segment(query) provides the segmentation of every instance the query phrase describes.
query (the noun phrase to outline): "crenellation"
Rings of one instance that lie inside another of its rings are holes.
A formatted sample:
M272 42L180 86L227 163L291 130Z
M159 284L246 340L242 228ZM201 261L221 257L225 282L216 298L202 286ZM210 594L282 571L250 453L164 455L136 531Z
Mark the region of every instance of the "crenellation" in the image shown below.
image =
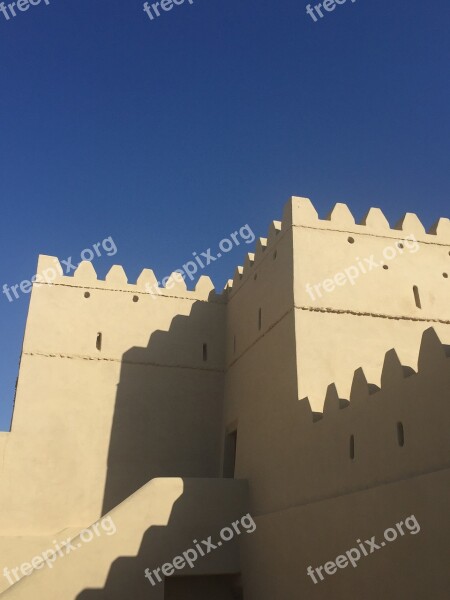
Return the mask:
M268 246L272 246L276 242L278 234L281 232L282 226L282 225L280 221L272 221L268 230L267 243Z
M355 219L353 215L347 205L343 203L337 203L327 216L325 220L332 222L336 226L340 228L351 227L355 225Z
M248 273L249 269L251 269L253 266L255 262L255 254L253 253L247 253L244 263L244 273Z
M360 224L370 229L377 230L389 230L390 226L389 222L381 209L372 207L368 211L365 216L362 220Z
M236 270L234 278L225 288L228 303L245 287L245 309L238 318L247 323L240 330L240 346L242 352L258 339L255 314L260 306L266 319L276 323L275 311L267 318L266 295L283 297L277 289L278 270L289 269L288 264L278 250L278 244L292 227L294 234L294 300L289 300L287 295L282 303L285 315L290 303L298 313L299 328L309 327L308 323L316 323L309 339L311 352L306 361L299 359L299 376L302 392L312 394L311 401L315 411L320 410L321 401L318 389L323 387L310 364L323 343L319 331L329 323L330 348L325 351L326 372L331 377L340 370L337 382L341 397L349 397L351 387L342 383L357 368L358 352L347 351L347 357L333 356L333 349L343 335L341 323L348 327L354 318L362 320L359 325L354 321L355 334L348 334L347 344L358 344L358 332L371 338L375 327L368 324L372 320L385 319L393 323L380 324L380 343L399 345L398 349L413 364L410 339L418 334L411 331L402 343L398 342L396 321L410 321L417 324L416 330L433 323L445 325L450 323L448 299L448 249L442 247L444 239L433 234L427 234L417 217L409 212L397 226L402 229L391 228L381 209L371 208L362 220L362 224L357 224L346 204L337 203L327 218L320 220L310 199L294 197L285 206L282 221L272 225L268 237L257 241L255 254L247 257L243 267ZM338 286L329 294L322 287L312 300L306 290L306 284L321 284L345 269L357 270L357 281L348 282L346 287ZM364 367L375 387L380 384L381 366L369 361ZM420 295L421 307L415 305L415 285ZM375 256L378 268L371 271L371 262ZM383 259L384 252L389 252L389 260ZM370 356L370 351L363 351L362 356ZM282 294L288 294L289 290L285 288ZM309 382L315 380L312 389ZM306 368L307 378L302 374ZM435 262L434 270L429 266Z
M146 290L158 287L157 283L157 279L152 269L143 269L137 280L136 285L144 290Z
M227 295L232 292L233 286L233 279L228 279L226 283L225 282L224 290L223 290L226 296Z
M215 295L215 290L214 285L210 277L202 274L198 280L195 286L195 292L199 299L203 299L205 300L209 298L211 294Z
M97 274L94 267L90 261L82 261L79 265L74 273L73 278L76 283L83 284L87 284L97 282Z
M233 282L233 290L237 289L237 288L243 277L244 270L243 266L237 266L234 273Z
M301 399L299 411L290 412L306 442L307 453L301 453L302 443L291 437L283 447L295 453L296 461L285 475L290 482L288 505L293 506L301 502L310 503L324 498L350 494L358 490L376 488L390 483L449 468L448 453L450 449L448 435L450 364L448 352L431 327L424 334L417 350L423 357L423 364L416 374L408 368L404 371L398 367L398 358L393 350L385 353L383 386L371 395L362 370L356 373L357 385L354 390L354 397L349 404L342 403L334 383L328 386L323 413L319 413L312 408L308 398ZM293 468L303 473L301 479L296 479L293 474ZM278 476L275 470L271 476Z
M282 226L283 230L292 226L296 227L315 228L323 230L333 230L372 236L400 239L399 231L416 234L421 241L431 244L443 244L450 245L450 219L442 218L426 232L425 228L416 214L412 213L407 213L401 217L393 228L380 208L371 208L360 223L356 223L353 215L347 205L343 203L337 203L324 220L320 219L316 210L310 199L306 198L292 197L285 206L283 214Z
M395 349L391 349L386 353L381 374L381 388L384 389L395 386L401 381L415 374L415 371L411 367L403 365Z
M259 237L257 243L256 242L255 258L255 262L259 262L267 248L267 238L265 238Z
M434 328L429 328L424 332L418 358L418 373L428 373L433 371L441 366L447 366L450 364L448 360L450 357L450 346L442 343Z
M364 372L363 368L359 367L354 373L353 380L351 385L350 398L350 405L357 406L367 402L371 394L368 381Z
M168 280L164 289L172 290L176 293L184 294L187 290L187 286L185 280L179 272L172 272L170 275Z
M327 391L325 398L323 410L324 415L337 412L339 410L348 406L349 402L341 399L337 391L336 385L333 383L328 386Z
M254 253L247 253L244 261L244 265L236 268L232 282L233 282L229 292L233 294L252 277L254 279L258 277L257 271L261 263L265 260L268 255L269 251L277 252L276 248L281 238L283 238L285 232L282 221L272 221L269 229L267 238L259 238L256 243ZM282 231L283 235L280 235Z
M284 208L282 222L282 229L287 229L296 226L317 226L319 222L319 217L318 213L310 199L299 197L292 197L286 204Z
M431 235L435 235L440 240L446 240L447 243L450 243L450 219L446 218L440 218L430 229L428 233Z
M342 399L339 394L335 383L329 383L323 404L323 415L325 416L348 407L353 409L362 410L373 402L376 403L381 394L390 393L401 385L406 379L419 377L427 378L438 372L450 371L450 346L442 343L434 328L430 327L423 332L418 353L418 367L416 371L411 367L401 363L396 349L390 349L385 355L382 369L380 386L368 383L363 367L356 368L352 382L349 400ZM299 401L309 406L312 414L321 414L314 411L309 398L305 397Z
M417 237L422 238L426 235L426 231L424 226L418 217L415 213L406 213L395 225L394 229L405 232L409 235L409 234L413 234Z
M56 257L44 255L39 255L35 283L34 281L34 286L38 286L48 281L53 282L57 282L64 278L64 271L58 258Z
M266 255L267 249L272 247L278 243L280 233L285 233L291 226L322 231L358 234L366 237L385 238L386 243L401 243L405 236L413 236L422 243L442 245L444 243L450 247L450 219L443 219L427 234L416 214L408 213L401 218L395 227L391 227L383 212L378 208L371 208L359 224L355 224L355 219L347 205L342 203L337 203L325 219L319 219L317 211L310 200L306 198L292 197L285 206L282 221L273 221L270 226L267 238L259 238L256 243L254 253L249 253L245 260L243 267L237 267L233 279L232 291L233 295L248 278L249 269L256 268ZM447 227L449 231L447 236Z
M125 270L121 265L115 265L111 267L104 280L99 279L91 261L81 261L72 276L64 275L58 258L40 254L38 262L36 289L43 285L49 285L95 289L113 292L123 292L141 295L146 294L155 298L177 298L189 300L195 300L219 302L225 302L225 297L221 294L217 294L211 279L205 275L200 276L193 290L188 290L180 272L174 272L168 277L165 287L158 285L158 281L152 269L143 269L135 283L129 283Z
M128 283L128 279L125 271L122 266L118 265L113 265L108 272L106 276L105 280L111 287L116 288L126 288Z

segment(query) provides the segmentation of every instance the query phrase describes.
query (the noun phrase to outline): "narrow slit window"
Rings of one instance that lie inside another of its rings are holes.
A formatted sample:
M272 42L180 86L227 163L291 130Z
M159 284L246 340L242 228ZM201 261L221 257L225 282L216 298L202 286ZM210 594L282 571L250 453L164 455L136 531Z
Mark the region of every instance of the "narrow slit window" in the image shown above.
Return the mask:
M237 430L234 430L226 435L225 440L224 456L223 469L223 478L234 478L235 476L236 459L237 441Z
M398 421L397 426L397 433L398 443L400 447L403 447L405 443L404 428L402 423Z
M96 342L96 347L98 351L101 351L102 347L102 334L100 331L97 335Z
M420 296L418 287L414 285L413 290L415 301L416 307L420 309L422 308Z
M354 435L352 435L350 436L350 440L349 451L351 460L354 460L355 456L355 440Z
M263 309L259 308L258 317L258 329L261 330L262 324L262 310Z
M203 346L203 360L205 363L208 359L208 348L206 343L204 343Z

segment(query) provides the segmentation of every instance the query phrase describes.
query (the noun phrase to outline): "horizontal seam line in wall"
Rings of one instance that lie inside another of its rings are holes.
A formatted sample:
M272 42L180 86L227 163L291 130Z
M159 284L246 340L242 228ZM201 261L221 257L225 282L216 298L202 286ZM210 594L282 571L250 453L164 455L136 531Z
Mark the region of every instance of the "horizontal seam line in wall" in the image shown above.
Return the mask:
M58 286L74 288L82 290L95 290L109 292L116 292L127 293L137 295L149 296L153 295L145 291L135 290L128 290L117 288L106 288L93 286L63 283L53 283L43 282L38 284L40 288L42 285L53 286ZM224 301L216 300L211 300L185 296L175 296L167 294L152 294L154 295L163 298L185 299L194 302L201 302L218 304L220 305L226 303Z
M294 509L298 507L304 507L355 494L386 486L394 485L397 483L413 480L420 477L450 469L450 464L448 464L443 466L425 471L421 471L408 477L383 481L374 485L364 486L349 490L349 491L332 495L321 496L314 499L286 506L266 513L254 514L255 517L261 517L268 516Z
M296 309L308 312L316 312L332 314L346 314L354 316L370 317L394 320L401 320L419 322L428 322L446 324L450 324L450 320L434 318L418 317L410 317L402 315L392 315L381 313L376 313L356 311L348 309L334 309L330 307L314 307L298 305L294 305Z
M220 369L201 367L196 367L185 365L171 365L152 362L123 360L114 358L102 357L97 357L78 355L57 354L36 352L23 352L23 356L37 356L51 358L71 359L88 361L109 362L115 362L121 364L137 365L146 366L150 366L166 368L185 369L215 372L220 373L224 373L224 369Z
M293 306L286 311L280 318L271 325L260 335L245 349L232 361L229 364L226 369L227 370L231 367L254 346L255 346L258 341L264 337L277 325L290 313L296 308Z
M293 225L294 228L299 228L323 231L332 231L340 233L345 233L357 235L387 239L389 240L402 239L411 234L401 230L390 229L389 231L396 233L398 232L398 235L389 236L385 234L355 230L347 229L337 229L330 227L320 227L309 225ZM438 241L419 239L415 238L418 242L430 245L434 245L446 247L450 247L450 244ZM419 235L419 237L427 235L428 236L434 236L434 234L423 233ZM358 225L362 227L367 227L363 225Z

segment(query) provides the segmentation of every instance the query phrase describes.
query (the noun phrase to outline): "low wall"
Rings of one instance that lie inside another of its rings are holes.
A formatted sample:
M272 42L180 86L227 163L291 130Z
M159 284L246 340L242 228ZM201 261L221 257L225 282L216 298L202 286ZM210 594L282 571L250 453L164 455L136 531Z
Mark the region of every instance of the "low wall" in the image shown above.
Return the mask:
M74 551L54 562L53 568L46 567L36 571L13 586L1 595L2 600L30 600L36 598L50 600L93 600L131 597L135 600L146 599L161 599L164 595L164 583L153 585L144 576L145 567L151 572L193 546L193 540L206 540L210 535L213 541L218 539L221 529L247 514L247 482L233 480L165 478L154 479L104 517L112 520L116 529L115 534L96 536L89 543L83 542L83 537L78 537L73 540ZM231 574L240 571L237 537L234 541L226 542L206 556L198 559L194 569L187 567L176 572L180 575Z

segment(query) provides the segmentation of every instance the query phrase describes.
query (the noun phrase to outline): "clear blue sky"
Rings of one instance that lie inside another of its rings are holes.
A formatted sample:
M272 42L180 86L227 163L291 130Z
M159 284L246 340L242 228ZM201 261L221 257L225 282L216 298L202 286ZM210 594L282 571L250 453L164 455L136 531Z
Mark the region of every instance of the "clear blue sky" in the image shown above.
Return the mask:
M68 258L110 235L119 247L116 257L95 260L96 271L103 277L113 262L123 265L133 283L143 267L153 268L161 278L185 262L195 250L201 252L247 222L258 236L265 236L270 220L280 218L283 204L290 195L311 196L322 217L338 201L348 203L359 219L372 204L382 208L393 225L406 210L418 213L428 227L440 216L449 216L449 26L450 6L449 0L349 0L316 23L306 15L304 0L196 0L192 6L186 3L150 22L138 0L50 0L7 21L0 13L0 140L2 217L0 221L0 285L18 283L35 273L38 253ZM1 293L0 430L8 428L29 296L11 303ZM242 245L207 270L220 289L250 247Z

